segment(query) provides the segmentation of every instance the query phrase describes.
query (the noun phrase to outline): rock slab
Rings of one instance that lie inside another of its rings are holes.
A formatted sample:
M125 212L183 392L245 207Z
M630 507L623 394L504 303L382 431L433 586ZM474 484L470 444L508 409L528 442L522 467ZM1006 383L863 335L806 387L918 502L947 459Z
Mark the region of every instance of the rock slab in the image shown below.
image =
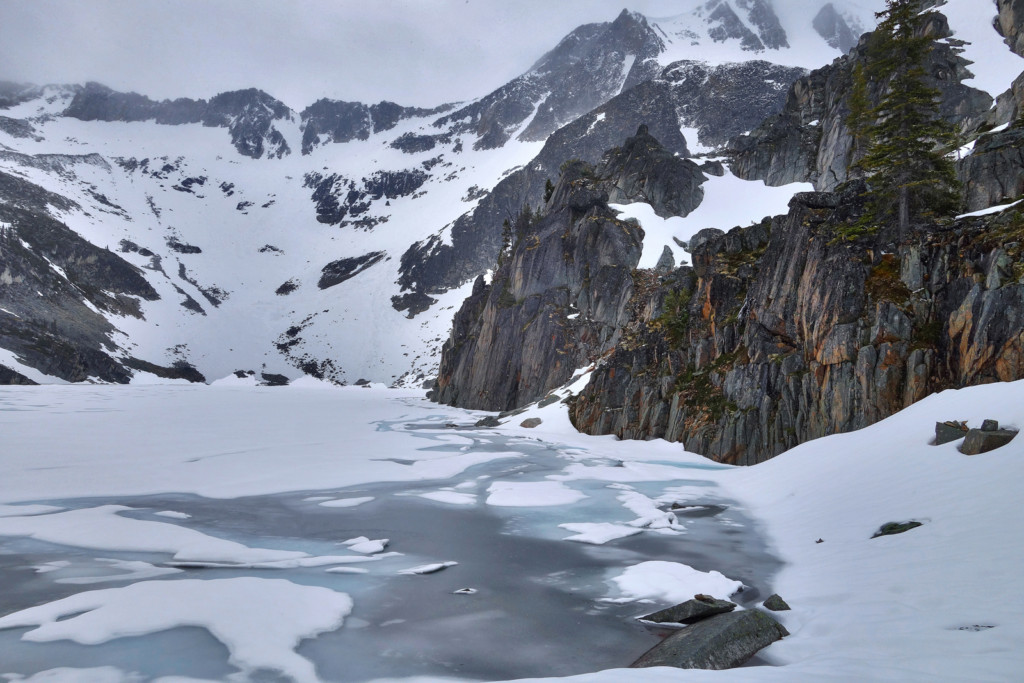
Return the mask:
M687 669L728 669L741 665L766 646L789 635L788 631L772 617L758 610L746 610L712 616L671 635L643 655L632 664L630 668L643 668L659 666L668 666Z
M674 606L637 618L642 621L671 624L692 624L711 616L732 611L736 606L733 602L711 598L703 600L696 597Z

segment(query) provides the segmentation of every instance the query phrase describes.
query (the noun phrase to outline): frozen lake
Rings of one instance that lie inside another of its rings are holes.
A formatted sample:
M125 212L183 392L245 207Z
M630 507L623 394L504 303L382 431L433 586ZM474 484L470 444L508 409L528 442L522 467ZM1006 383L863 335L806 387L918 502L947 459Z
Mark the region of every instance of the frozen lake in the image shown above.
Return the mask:
M74 671L102 667L147 681L180 675L196 679L361 681L426 675L484 680L577 674L627 665L661 638L632 618L701 592L727 593L742 582L736 601L750 606L769 595L778 566L749 517L706 476L716 466L664 443L620 445L609 439L594 439L594 449L519 428L470 429L479 416L428 403L415 396L375 390L228 389L175 387L69 388L5 392L0 409L17 426L11 446L24 450L21 475L2 487L0 517L0 673L28 676L61 667L70 681ZM39 431L44 423L64 432L61 440ZM455 563L431 574L408 571L445 563ZM36 425L11 413L38 411ZM201 463L201 482L182 474ZM198 430L208 437L200 449L189 435Z

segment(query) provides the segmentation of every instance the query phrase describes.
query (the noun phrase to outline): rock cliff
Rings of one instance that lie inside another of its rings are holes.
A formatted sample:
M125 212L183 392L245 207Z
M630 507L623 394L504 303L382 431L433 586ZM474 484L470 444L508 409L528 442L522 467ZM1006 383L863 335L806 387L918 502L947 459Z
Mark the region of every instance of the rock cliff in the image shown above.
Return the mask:
M582 162L569 162L552 194L546 215L523 213L512 227L511 244L488 285L481 276L475 282L473 291L456 316L452 333L446 344L433 397L439 402L479 409L504 410L528 403L568 380L575 369L614 344L629 316L625 308L633 292L632 273L641 255L643 234L637 224L619 220L607 205L608 196L589 167Z
M739 178L763 180L770 185L782 185L794 182L812 182L817 190L832 191L848 179L848 169L853 161L847 119L849 115L848 101L855 66L865 64L874 34L866 34L849 54L797 80L790 89L782 112L769 118L748 134L739 136L729 142L730 168ZM990 127L1006 121L995 121L990 114L992 97L961 82L971 76L968 63L950 42L939 42L930 54L926 67L931 85L941 92L940 112L945 119L956 126L966 138L974 137L984 125ZM930 12L922 30L930 35L949 37L950 31L946 18L938 12ZM877 85L870 88L869 98L876 104L882 93Z
M591 381L570 409L572 420L581 431L631 438L666 438L718 460L738 464L758 463L806 440L869 425L938 390L1024 377L1024 272L1020 267L1019 240L1024 234L1024 216L1017 211L921 227L898 243L888 233L861 234L850 228L860 212L862 185L842 193L808 193L794 196L789 214L694 242L692 268L682 268L643 289L629 309L637 312L618 346L598 366Z

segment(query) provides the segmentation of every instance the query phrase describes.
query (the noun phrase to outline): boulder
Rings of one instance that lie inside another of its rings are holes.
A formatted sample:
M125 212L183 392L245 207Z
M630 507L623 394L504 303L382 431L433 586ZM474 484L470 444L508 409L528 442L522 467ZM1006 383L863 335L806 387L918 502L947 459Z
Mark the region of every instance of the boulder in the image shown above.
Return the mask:
M949 421L945 422L937 422L935 429L935 438L934 445L940 445L954 441L963 438L967 433L967 427L963 422Z
M715 615L674 633L652 648L633 663L630 668L643 668L659 666L668 666L687 669L724 669L733 668L741 665L766 646L789 635L788 631L772 617L758 610L744 610Z
M871 538L883 536L900 534L917 527L922 526L922 523L915 521L910 521L906 522L890 522L882 525Z
M474 426L479 427L491 428L500 426L502 423L494 416L487 416L477 421Z
M734 603L704 595L700 595L677 605L652 613L637 618L642 621L663 624L692 624L713 615L732 611L736 607Z
M542 422L541 418L534 417L523 420L520 424L521 427L528 428L534 428L540 425Z
M763 606L767 609L773 611L789 611L791 608L778 594L774 594L764 601Z
M1017 435L1018 431L1003 429L990 429L986 430L983 425L983 429L969 429L960 450L965 455L976 455L997 449L1007 444ZM993 421L985 421L988 423Z

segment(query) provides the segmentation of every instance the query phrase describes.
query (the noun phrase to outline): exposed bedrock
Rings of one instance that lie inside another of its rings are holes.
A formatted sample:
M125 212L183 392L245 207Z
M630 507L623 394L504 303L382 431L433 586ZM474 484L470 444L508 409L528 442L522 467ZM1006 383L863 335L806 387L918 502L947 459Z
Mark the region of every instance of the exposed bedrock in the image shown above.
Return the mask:
M861 188L855 186L845 193L807 193L794 196L789 214L695 242L692 268L681 268L660 279L638 273L631 319L614 351L601 360L590 383L570 408L574 424L583 432L641 439L664 438L721 461L752 465L810 439L867 426L938 390L1024 377L1024 270L1020 265L1024 215L1014 211L937 226L921 226L897 244L889 234L852 235L847 228L858 215ZM646 276L651 286L639 285Z
M504 410L528 403L568 380L576 368L615 344L630 314L625 310L633 291L632 273L641 255L643 234L637 223L620 221L607 205L607 193L593 180L591 169L581 162L569 163L553 192L547 215L522 214L512 227L512 243L489 284L478 278L472 294L456 315L452 334L445 344L434 397L438 402L470 408Z

